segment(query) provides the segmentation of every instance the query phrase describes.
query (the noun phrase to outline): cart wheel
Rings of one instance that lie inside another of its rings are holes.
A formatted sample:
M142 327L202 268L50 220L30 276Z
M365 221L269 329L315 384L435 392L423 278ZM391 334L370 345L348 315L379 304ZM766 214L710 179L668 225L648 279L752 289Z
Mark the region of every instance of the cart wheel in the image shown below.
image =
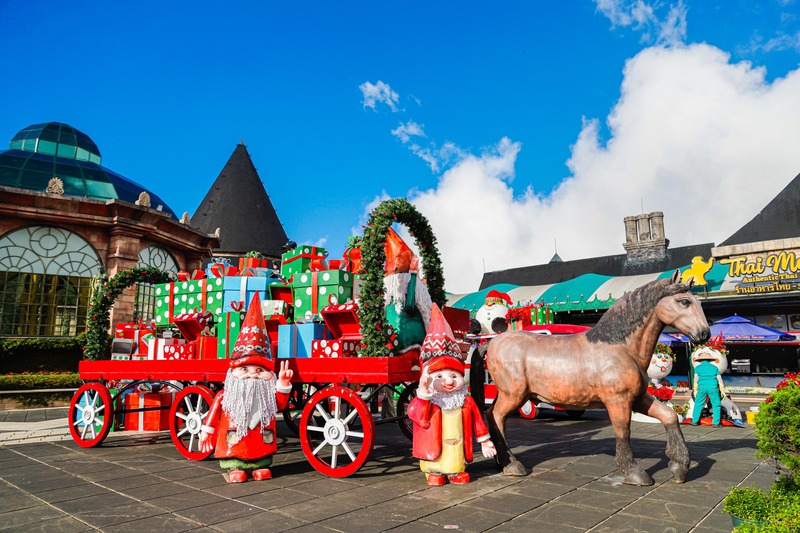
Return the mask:
M304 407L300 423L300 441L305 457L316 470L326 476L340 478L352 475L365 463L371 453L374 442L375 423L367 406L358 394L347 388L336 386L329 386L315 393Z
M526 402L518 410L521 417L525 419L531 420L535 418L537 413L537 409L535 405L530 400L526 400Z
M81 447L89 448L99 445L109 433L114 416L114 411L111 396L108 390L103 384L95 382L82 385L72 397L69 407L69 430L74 441Z
M565 410L566 413L569 419L573 419L573 420L581 418L582 416L585 412L585 410Z
M317 384L293 383L287 408L282 411L284 423L287 427L295 436L299 436L300 432L300 421L303 409L312 395L322 387Z
M403 391L401 392L397 401L396 410L397 415L404 417L397 421L401 430L410 440L413 440L413 422L408 418L407 413L408 405L413 398L419 384L418 382L413 382L406 385Z
M178 392L171 406L169 418L170 422L169 429L171 438L176 448L181 455L190 460L204 460L213 453L213 449L206 452L199 451L201 428L213 402L214 395L208 387L200 385L191 385Z

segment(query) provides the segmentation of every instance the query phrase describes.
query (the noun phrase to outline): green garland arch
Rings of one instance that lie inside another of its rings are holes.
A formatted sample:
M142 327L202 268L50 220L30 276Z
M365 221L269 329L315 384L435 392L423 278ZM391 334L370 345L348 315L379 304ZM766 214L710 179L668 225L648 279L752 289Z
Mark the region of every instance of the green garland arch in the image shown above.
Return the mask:
M104 279L101 287L96 289L89 307L87 318L86 346L84 348L84 358L89 360L110 359L110 338L108 334L110 327L110 309L116 299L123 290L135 283L143 283L156 284L170 282L170 274L152 267L141 267L122 271L110 279Z
M384 267L386 258L384 245L388 229L395 222L404 224L415 239L421 257L424 276L432 301L441 307L446 300L441 262L434 234L426 218L421 214L404 198L385 200L373 210L364 232L364 237L361 249L362 259L362 286L358 313L363 336L363 344L362 355L372 357L385 357L392 354L389 335L384 325L384 304L383 293Z

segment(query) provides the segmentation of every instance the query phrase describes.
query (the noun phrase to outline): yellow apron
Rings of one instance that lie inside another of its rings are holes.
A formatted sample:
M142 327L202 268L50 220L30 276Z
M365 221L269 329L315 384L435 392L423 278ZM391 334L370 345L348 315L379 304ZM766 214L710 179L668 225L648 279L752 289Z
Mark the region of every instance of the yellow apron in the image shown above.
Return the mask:
M420 468L424 473L452 474L464 472L466 468L466 464L464 456L462 412L460 408L449 410L442 410L442 437L443 441L441 454L436 461L430 461L420 460Z

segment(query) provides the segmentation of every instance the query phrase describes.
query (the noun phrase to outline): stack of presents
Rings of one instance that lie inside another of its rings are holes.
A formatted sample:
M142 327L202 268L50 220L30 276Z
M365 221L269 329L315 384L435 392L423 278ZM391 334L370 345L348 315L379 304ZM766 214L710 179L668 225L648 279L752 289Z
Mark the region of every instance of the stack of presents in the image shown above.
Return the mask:
M521 330L528 326L552 324L555 320L551 308L542 303L538 303L509 309L506 316L506 320L510 330Z
M311 246L301 246L283 254L280 272L267 267L267 260L254 257L240 258L238 267L226 262L212 264L204 271L180 272L177 281L156 285L156 318L150 323L131 323L117 326L112 353L112 359L139 360L171 360L228 358L238 336L241 323L254 294L258 293L274 353L280 358L295 357L332 357L356 354L360 332L356 315L357 304L353 303L355 274L350 270L339 268L343 262L332 261L329 269L325 249Z

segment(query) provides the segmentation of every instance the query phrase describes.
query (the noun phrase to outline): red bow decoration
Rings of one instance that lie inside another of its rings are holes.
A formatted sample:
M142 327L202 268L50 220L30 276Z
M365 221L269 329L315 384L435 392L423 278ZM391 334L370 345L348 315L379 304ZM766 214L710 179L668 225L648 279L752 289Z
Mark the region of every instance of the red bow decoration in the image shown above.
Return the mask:
M233 310L237 312L243 311L244 307L244 302L242 301L231 301L230 305Z
M205 279L205 272L202 270L198 270L196 269L191 272L185 271L180 271L176 274L179 281L185 281L194 280Z
M232 265L225 263L217 263L210 265L209 269L214 278L221 278L227 276L235 276L238 272L238 268Z

